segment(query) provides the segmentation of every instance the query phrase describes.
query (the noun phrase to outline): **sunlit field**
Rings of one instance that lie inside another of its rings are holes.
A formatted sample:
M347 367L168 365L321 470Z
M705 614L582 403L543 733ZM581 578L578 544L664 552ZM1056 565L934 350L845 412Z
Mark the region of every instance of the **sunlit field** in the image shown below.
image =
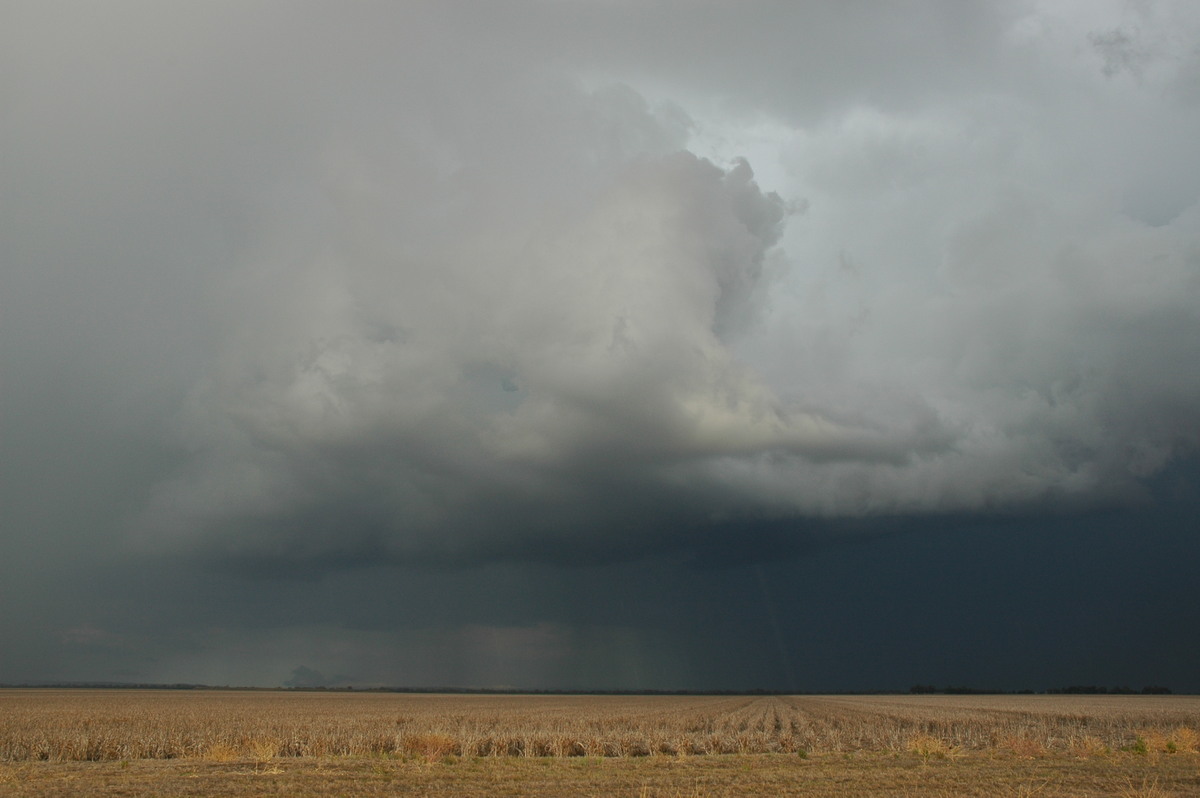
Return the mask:
M329 692L57 690L0 690L0 795L230 795L280 793L296 795L617 795L648 796L787 795L1076 795L1200 796L1200 696L577 696L447 695Z

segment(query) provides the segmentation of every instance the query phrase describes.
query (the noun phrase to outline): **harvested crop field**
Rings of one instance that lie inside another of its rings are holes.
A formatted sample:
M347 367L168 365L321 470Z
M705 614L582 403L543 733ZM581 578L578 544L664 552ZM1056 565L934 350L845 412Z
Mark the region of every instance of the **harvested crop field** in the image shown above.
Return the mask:
M723 795L1091 795L1200 796L1200 696L547 696L219 691L2 690L0 699L0 795L242 795L272 793L299 795L548 795L714 796Z

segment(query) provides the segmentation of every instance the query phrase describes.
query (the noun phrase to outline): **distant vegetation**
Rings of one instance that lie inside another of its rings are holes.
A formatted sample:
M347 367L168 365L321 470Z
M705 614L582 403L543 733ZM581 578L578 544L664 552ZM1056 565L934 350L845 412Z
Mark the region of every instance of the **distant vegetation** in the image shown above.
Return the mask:
M1046 689L1043 693L1054 695L1062 694L1075 695L1169 695L1174 693L1170 688L1162 686L1145 686L1139 691L1127 686L1116 686L1112 687L1092 685L1082 686L1074 685L1066 687ZM1036 694L1033 690L1008 691L995 689L984 689L961 686L949 686L941 688L931 685L912 685L909 692L915 695L944 694L951 695L1021 695Z
M109 689L132 690L206 690L229 691L365 692L411 694L513 695L682 696L740 696L813 695L817 693L756 688L741 690L719 689L704 690L684 689L675 690L659 689L566 689L487 688L450 686L428 687L385 686L355 687L351 685L328 686L320 685L286 685L282 687L218 686L194 683L56 682L0 684L0 689ZM1153 685L1144 686L1139 690L1126 686L1075 685L1037 691L1030 689L1008 690L960 686L938 687L933 685L915 684L907 692L914 695L1031 695L1039 693L1053 695L1173 695L1169 687ZM894 691L879 691L868 690L818 693L824 695L882 695L899 694Z
M167 759L266 759L334 756L469 757L622 757L655 755L784 754L921 751L925 759L939 751L1002 750L1041 754L1136 750L1190 753L1200 740L1200 697L1171 697L1167 703L1136 696L1118 702L1087 696L585 696L407 695L354 692L89 691L85 690L8 690L0 694L0 761L45 761Z

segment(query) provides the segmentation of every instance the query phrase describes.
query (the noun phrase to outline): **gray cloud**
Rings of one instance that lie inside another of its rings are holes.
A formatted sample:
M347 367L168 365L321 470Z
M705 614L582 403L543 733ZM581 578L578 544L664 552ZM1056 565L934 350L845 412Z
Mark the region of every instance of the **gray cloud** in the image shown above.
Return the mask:
M267 4L245 13L214 5L185 19L159 13L137 18L130 48L111 54L106 37L130 34L118 23L29 17L78 54L73 68L25 46L32 78L13 93L52 119L63 145L28 138L30 156L86 158L87 168L55 170L88 182L69 200L117 235L114 247L70 255L65 270L88 298L67 358L82 337L104 348L115 402L163 363L157 407L178 430L175 472L141 489L146 507L132 514L136 546L202 548L305 559L502 550L506 540L602 535L611 526L645 530L742 514L780 516L942 511L1130 489L1190 446L1192 329L1194 210L1149 229L1104 202L1138 177L1120 158L1134 128L1096 136L1097 113L985 80L994 97L913 95L905 105L873 103L900 58L911 86L921 82L916 40L886 29L896 18L813 12L786 29L813 45L827 33L853 51L887 43L856 74L802 81L845 101L782 139L788 198L760 189L745 159L719 166L686 150L697 125L678 103L653 104L626 84L588 89L572 78L628 62L626 77L678 80L684 103L701 86L728 98L733 84L685 67L698 38L675 36L664 50L646 37L669 26L658 10L581 9L601 29L638 12L645 27L602 48L593 31L538 5L490 21L453 6L381 14L315 12L280 21ZM1090 40L1103 55L1111 35L1030 11L1004 19L977 7L914 4L904 25L1006 58L1005 47L1042 49L1049 60L1063 41ZM573 32L574 42L471 48L474 26L495 24L520 40L526 15ZM754 59L736 78L763 91L743 98L795 119L775 97L788 82ZM696 11L692 26L724 30L727 46L744 52L745 22L716 7ZM1045 64L1039 92L1075 90L1074 66ZM74 150L69 113L97 128ZM462 49L452 66L426 39L440 36ZM814 58L783 48L772 69ZM157 185L166 185L185 205L161 208ZM236 12L247 25L231 36L220 23ZM1117 173L1088 174L1100 157L1113 160ZM1112 89L1099 79L1088 89L1101 104ZM26 272L32 293L54 284ZM804 200L815 214L788 217ZM108 320L129 314L134 330Z
M42 603L55 631L44 640L23 629L30 650L70 646L116 662L124 645L182 664L232 630L169 650L76 610L83 592L105 593L138 567L249 580L334 579L344 572L603 562L619 570L643 561L752 563L904 528L905 519L1023 516L1156 504L1155 485L1195 457L1200 427L1200 173L1195 12L1188 3L1090 4L935 2L816 4L530 3L361 5L207 3L196 7L8 4L0 28L2 310L4 551L0 599ZM630 625L611 616L587 633L526 608L485 625L562 669ZM300 632L282 631L260 668L350 673L350 666L306 659ZM463 612L451 637L466 650L486 637Z
M347 543L337 528L349 524L387 548L422 548L435 541L460 547L524 529L548 536L570 526L600 532L599 518L615 514L641 526L642 499L608 495L599 483L657 483L662 469L684 461L778 449L826 451L853 437L819 418L784 412L767 387L739 366L721 340L749 323L768 251L778 238L784 203L758 190L744 161L727 172L687 153L640 157L597 186L593 198L545 229L543 217L517 219L495 232L471 229L487 243L463 239L437 252L438 264L400 250L355 258L365 246L377 246L372 228L362 247L349 230L311 255L265 256L233 290L247 309L220 355L218 367L192 392L185 418L197 466L159 489L142 531L148 536L203 534L212 527L234 529L238 545L253 545L239 520L294 529ZM309 515L329 500L334 503L330 526Z

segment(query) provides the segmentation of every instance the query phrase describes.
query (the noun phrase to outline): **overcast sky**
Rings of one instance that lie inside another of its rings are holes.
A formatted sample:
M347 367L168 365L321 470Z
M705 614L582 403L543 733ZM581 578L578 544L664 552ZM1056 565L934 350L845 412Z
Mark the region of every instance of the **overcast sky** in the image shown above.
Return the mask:
M1200 8L1188 0L853 0L845 3L664 1L52 3L0 0L0 682L84 680L632 688L904 689L915 682L1012 688L1153 683L1200 691L1200 157Z

